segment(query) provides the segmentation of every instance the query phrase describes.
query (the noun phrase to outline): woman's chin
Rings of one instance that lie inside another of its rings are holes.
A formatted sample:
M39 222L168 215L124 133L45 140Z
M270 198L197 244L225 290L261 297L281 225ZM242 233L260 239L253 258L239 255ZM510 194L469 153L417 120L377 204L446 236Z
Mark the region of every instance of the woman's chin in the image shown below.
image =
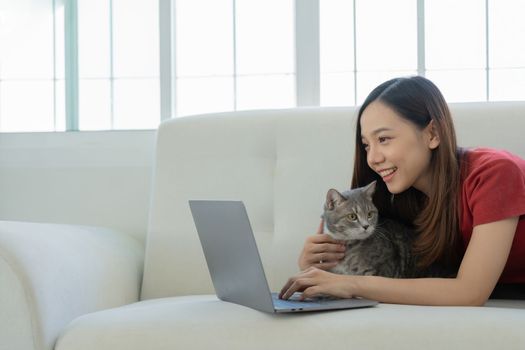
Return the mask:
M391 194L398 194L404 192L407 188L402 187L393 183L387 183L386 186L388 190Z

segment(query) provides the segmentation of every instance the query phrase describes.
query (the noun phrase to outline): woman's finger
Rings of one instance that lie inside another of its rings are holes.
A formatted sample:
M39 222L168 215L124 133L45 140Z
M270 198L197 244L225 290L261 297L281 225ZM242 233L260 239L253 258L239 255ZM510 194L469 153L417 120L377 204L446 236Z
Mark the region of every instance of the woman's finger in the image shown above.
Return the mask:
M299 299L302 300L306 300L304 299L319 297L323 295L322 290L320 286L315 285L304 289Z
M316 244L311 246L308 250L310 254L331 253L344 253L346 249L345 250L345 246L337 243L319 243L321 244Z
M345 243L343 240L338 240L332 237L328 234L320 234L316 233L318 234L312 235L307 237L306 244L311 244L311 243L315 244L324 243L329 243L343 245L344 247Z
M318 262L311 265L322 270L326 270L325 271L330 269L333 268L338 265L339 261L327 261L323 260L322 262Z
M279 294L279 298L283 299L287 299L293 295L296 291L301 291L305 288L300 286L305 283L305 278L313 268L309 268L303 271L288 279L286 283L282 288Z
M321 219L321 221L317 231L317 234L323 234L324 232L324 219Z
M310 257L309 258L309 262L312 263L316 263L320 261L332 263L330 262L338 262L342 259L344 258L345 254L341 252L337 252L331 253L327 252L323 252L321 253L315 254Z
M298 291L297 280L298 276L291 278L290 278L285 285L281 290L279 294L279 298L287 300L288 299L297 291Z

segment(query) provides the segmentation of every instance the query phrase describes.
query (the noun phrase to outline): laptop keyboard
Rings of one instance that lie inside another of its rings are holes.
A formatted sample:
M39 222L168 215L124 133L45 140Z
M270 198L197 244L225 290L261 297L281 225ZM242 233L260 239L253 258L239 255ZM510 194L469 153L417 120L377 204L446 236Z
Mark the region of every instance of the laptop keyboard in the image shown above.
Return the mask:
M277 294L272 294L274 305L276 308L295 309L293 308L301 309L305 307L322 305L325 301L329 300L326 298L309 298L302 301L298 300L299 295L293 295L290 299L286 300L280 299Z
M308 301L296 301L284 300L276 298L274 298L274 305L276 308L291 309L301 309L305 307L307 307L311 305L318 305L321 304L313 301L314 300Z

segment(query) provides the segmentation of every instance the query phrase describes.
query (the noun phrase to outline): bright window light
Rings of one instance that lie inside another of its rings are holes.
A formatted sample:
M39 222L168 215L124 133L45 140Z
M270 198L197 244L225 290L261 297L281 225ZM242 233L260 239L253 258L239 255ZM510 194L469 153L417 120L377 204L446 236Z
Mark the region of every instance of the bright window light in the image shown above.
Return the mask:
M0 0L0 132L27 132L77 130L154 129L166 118L216 112L250 109L283 108L312 105L331 106L360 104L375 86L393 77L421 74L435 81L449 102L525 100L525 41L524 0L321 0L308 3L298 0Z

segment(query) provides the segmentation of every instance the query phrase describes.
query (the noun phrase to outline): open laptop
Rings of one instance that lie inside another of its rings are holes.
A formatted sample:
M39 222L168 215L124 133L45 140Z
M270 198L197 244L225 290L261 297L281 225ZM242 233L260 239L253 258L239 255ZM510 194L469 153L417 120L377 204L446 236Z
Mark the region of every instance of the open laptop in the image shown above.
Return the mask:
M237 201L189 200L189 204L207 263L214 287L219 299L250 307L265 312L273 313L290 312L297 312L367 307L377 305L376 301L356 298L348 299L308 299L304 301L294 300L282 300L278 298L278 293L271 293L269 288L248 216L243 202Z

